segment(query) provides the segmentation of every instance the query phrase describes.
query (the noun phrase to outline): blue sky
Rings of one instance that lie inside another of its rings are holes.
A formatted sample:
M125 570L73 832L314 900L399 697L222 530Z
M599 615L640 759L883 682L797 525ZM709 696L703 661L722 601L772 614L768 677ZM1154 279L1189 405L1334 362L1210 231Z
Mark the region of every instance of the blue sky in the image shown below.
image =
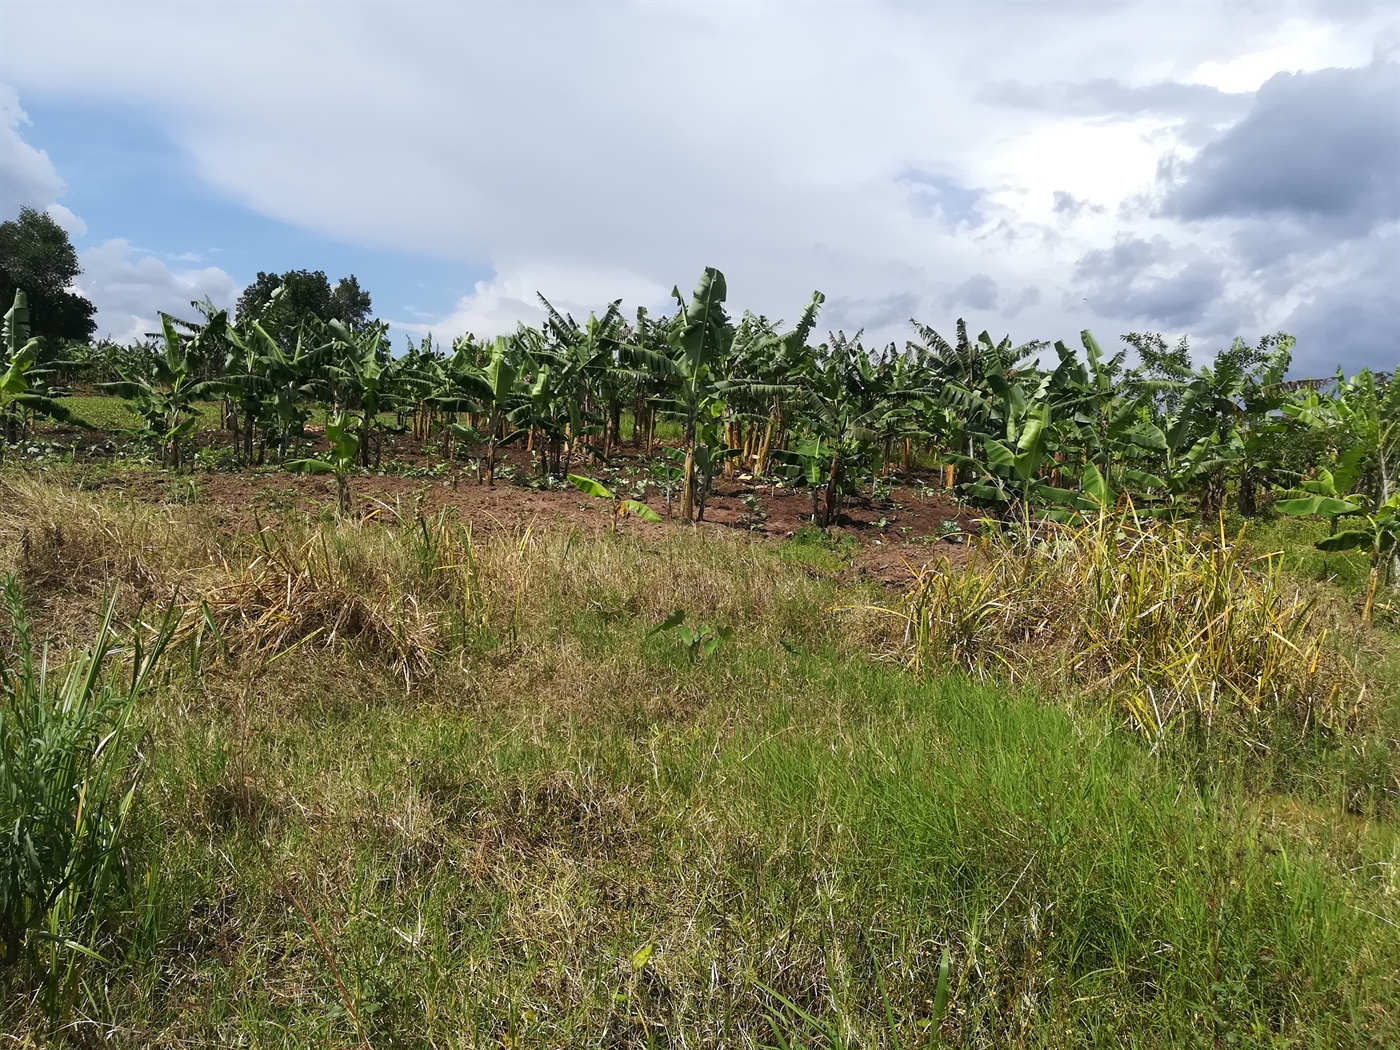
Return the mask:
M625 308L666 309L672 284L688 289L705 264L726 270L733 307L790 318L815 288L827 293L821 329L864 330L867 343L903 342L911 315L947 331L957 319L1018 339L1076 339L1084 327L1109 344L1129 330L1191 336L1198 353L1282 329L1299 336L1295 372L1395 366L1400 348L1400 7L1392 3L688 4L4 3L0 4L0 214L45 207L73 229L102 331L127 338L194 296L229 304L259 269L323 268L332 279L354 272L397 333L492 334L541 318L536 291L579 315L622 297Z
M241 286L251 281L259 271L324 270L332 281L353 273L372 294L376 310L384 316L429 323L448 314L456 302L492 274L490 268L404 251L355 244L264 215L223 194L198 176L185 152L161 128L134 109L104 108L80 102L36 100L23 103L30 123L24 130L25 141L46 153L66 185L60 202L83 220L86 230L71 237L80 252L118 238L130 241L133 254L154 256L176 271L217 266Z

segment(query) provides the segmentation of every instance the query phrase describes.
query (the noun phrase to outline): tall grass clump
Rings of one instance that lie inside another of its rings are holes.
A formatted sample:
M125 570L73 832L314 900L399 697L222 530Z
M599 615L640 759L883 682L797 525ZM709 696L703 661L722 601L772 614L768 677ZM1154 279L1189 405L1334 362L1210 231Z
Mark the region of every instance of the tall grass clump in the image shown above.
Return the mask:
M0 600L13 628L13 646L0 662L0 963L31 966L48 1015L62 1017L70 1011L86 961L100 958L99 946L120 906L133 803L142 766L141 733L132 723L133 708L170 637L172 620L169 616L149 647L134 640L130 678L107 672L107 663L114 650L114 601L109 601L93 646L51 675L46 651L36 658L20 591L13 575L0 580Z
M1283 716L1304 727L1340 731L1356 723L1366 699L1366 683L1338 649L1315 601L1286 577L1280 556L1253 556L1236 537L1194 535L1181 528L1119 512L1076 527L1048 524L980 542L966 570L953 572L945 561L919 571L905 596L909 640L917 666L957 665L980 677L995 673L1110 700L1122 707L1133 726L1155 737L1183 720L1208 728L1222 721L1259 723Z
M270 662L295 649L333 650L347 644L381 655L408 687L431 677L442 657L454 653L529 648L553 633L559 617L586 610L608 621L639 619L651 625L679 607L706 621L769 637L804 626L791 618L805 616L804 598L821 586L809 577L777 574L750 540L673 536L651 544L624 535L583 539L575 533L532 529L475 531L446 512L431 519L391 515L385 520L330 520L263 530L254 539L247 556L209 567L189 582L190 633L212 624L233 654Z
M176 508L144 505L134 500L106 498L44 480L22 475L0 478L0 571L12 572L28 594L39 597L100 598L118 586L125 602L134 607L153 600L165 603L190 569L218 559L218 546L206 524L191 522Z

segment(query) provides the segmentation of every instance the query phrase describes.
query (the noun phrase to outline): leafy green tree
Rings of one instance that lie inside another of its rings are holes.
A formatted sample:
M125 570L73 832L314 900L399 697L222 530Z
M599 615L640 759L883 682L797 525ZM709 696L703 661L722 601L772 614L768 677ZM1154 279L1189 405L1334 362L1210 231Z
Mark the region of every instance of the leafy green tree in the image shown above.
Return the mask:
M17 219L0 223L0 302L12 303L17 290L27 293L30 313L29 322L32 336L42 339L74 340L87 343L96 331L95 305L85 297L69 290L73 281L83 271L66 232L48 215L31 208L24 208Z
M256 278L241 294L236 305L235 322L240 328L254 320L260 320L269 332L289 334L312 316L324 322L339 321L356 334L370 326L372 308L370 294L361 288L354 274L343 278L332 287L324 271L293 270L282 274L259 272Z

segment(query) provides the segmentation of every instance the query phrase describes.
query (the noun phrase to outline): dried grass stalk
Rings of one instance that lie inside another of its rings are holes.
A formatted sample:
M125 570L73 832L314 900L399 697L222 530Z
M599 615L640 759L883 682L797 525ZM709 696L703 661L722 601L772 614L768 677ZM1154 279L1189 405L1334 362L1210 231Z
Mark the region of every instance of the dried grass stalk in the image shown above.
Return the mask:
M1282 714L1307 726L1342 730L1360 715L1366 700L1366 684L1319 621L1316 600L1284 578L1280 556L1252 557L1244 545L1223 535L1204 538L1123 512L1074 527L1042 523L1011 538L983 539L966 571L953 572L946 562L920 570L903 598L913 662L920 667L956 665L979 677L999 673L1077 693L1097 694L1121 705L1134 726L1154 736L1189 714L1210 725L1221 719L1269 719Z

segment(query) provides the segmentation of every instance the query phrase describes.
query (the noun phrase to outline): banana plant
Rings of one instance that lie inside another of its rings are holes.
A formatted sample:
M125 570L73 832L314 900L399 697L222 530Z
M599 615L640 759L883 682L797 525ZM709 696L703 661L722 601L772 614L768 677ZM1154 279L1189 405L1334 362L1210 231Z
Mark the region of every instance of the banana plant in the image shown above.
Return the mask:
M185 339L177 330L175 319L162 312L162 349L153 359L150 377L127 373L120 381L99 385L132 403L132 410L144 420L146 432L154 438L161 448L162 466L177 470L182 466L184 440L198 422L197 403L220 393L223 385L221 380L198 378L200 360L205 352L222 343L227 333L227 315L222 310L212 313L207 324L195 327L194 336Z
M501 336L495 341L490 359L482 373L480 386L484 394L483 398L489 413L487 436L487 454L483 476L478 479L493 487L498 448L522 436L523 430L505 434L501 433L508 420L507 414L516 396L521 360L512 340Z
M361 440L356 422L343 410L337 410L331 415L326 427L326 436L329 446L327 458L307 458L290 461L285 464L285 469L295 473L322 474L334 474L337 486L337 510L342 515L347 515L351 509L351 492L348 479L358 460Z
M800 437L790 449L779 450L774 453L775 460L783 465L781 472L787 479L804 484L810 489L812 504L812 523L824 528L828 522L821 513L821 498L824 480L828 477L830 465L834 450L831 443L823 439L821 435Z
M1392 589L1400 589L1400 577L1395 568L1395 557L1400 548L1400 492L1396 494L1371 513L1364 515L1364 524L1340 531L1317 542L1316 546L1323 551L1332 552L1354 549L1364 550L1368 555L1370 563L1368 585L1363 604L1362 619L1368 625L1373 622L1377 593L1380 586L1388 582Z
M27 411L73 425L88 426L81 419L51 398L34 389L30 373L40 345L40 339L29 337L29 312L26 292L16 291L14 302L4 316L0 382L0 462L3 462L6 445L18 439L19 414Z
M387 327L383 322L377 322L359 331L353 331L339 320L333 320L324 326L329 336L327 349L333 359L327 371L330 381L332 405L338 409L358 409L360 413L358 451L361 466L369 467L377 458L383 446L379 417L381 413L394 407L395 380L416 381L418 377L405 375L391 365L385 334Z
M1315 431L1330 435L1338 444L1338 460L1347 460L1355 466L1357 479L1377 505L1384 504L1400 485L1400 380L1400 364L1386 383L1368 369L1361 369L1351 380L1338 373L1335 396L1324 397L1314 390L1281 408L1284 414Z
M673 497L684 475L683 465L685 456L682 450L671 449L665 457L652 461L648 468L656 486L662 489L666 500L667 517L671 519Z
M1029 393L1018 377L1008 377L997 368L989 374L989 386L999 397L1004 430L1003 437L983 436L982 441L984 459L968 461L958 453L949 456L955 462L963 462L982 476L965 487L970 496L1000 504L1008 510L1014 505L1027 514L1034 507L1049 505L1048 516L1054 518L1068 517L1069 512L1062 508L1087 509L1091 508L1076 492L1052 484L1041 476L1051 451L1054 417L1049 398L1052 376L1042 376Z
M695 521L697 502L697 446L701 437L702 412L712 416L714 403L719 402L723 411L723 390L717 383L716 368L728 357L733 339L733 328L724 309L727 291L724 275L714 267L706 267L689 303L685 302L677 286L671 290L680 310L667 334L669 355L635 343L620 347L630 362L670 378L673 390L672 404L684 427L686 458L683 470L681 498L681 516L684 521Z
M277 458L285 459L293 438L299 436L309 415L308 408L315 396L318 347L307 345L309 338L314 338L305 325L299 326L290 352L256 320L242 332L233 329L228 333L229 353L226 361L224 382L225 392L242 416L241 458L246 465L252 462L254 429L260 425L278 436Z
M649 523L660 524L662 520L658 514L641 501L624 497L621 493L611 490L594 479L579 475L569 474L566 480L580 491L595 498L612 501L613 508L609 527L610 531L616 531L619 520L629 514Z
M1316 479L1303 482L1301 487L1311 495L1278 501L1274 508L1285 515L1316 516L1332 521L1332 533L1314 544L1319 549L1328 553L1354 549L1364 549L1369 554L1370 568L1362 615L1364 623L1372 623L1378 588L1387 581L1393 587L1400 587L1400 575L1394 564L1400 532L1400 492L1368 514L1365 495L1360 493L1343 496L1355 479L1354 464L1345 464L1337 472L1321 469ZM1361 517L1364 523L1338 532L1337 522L1344 517Z

